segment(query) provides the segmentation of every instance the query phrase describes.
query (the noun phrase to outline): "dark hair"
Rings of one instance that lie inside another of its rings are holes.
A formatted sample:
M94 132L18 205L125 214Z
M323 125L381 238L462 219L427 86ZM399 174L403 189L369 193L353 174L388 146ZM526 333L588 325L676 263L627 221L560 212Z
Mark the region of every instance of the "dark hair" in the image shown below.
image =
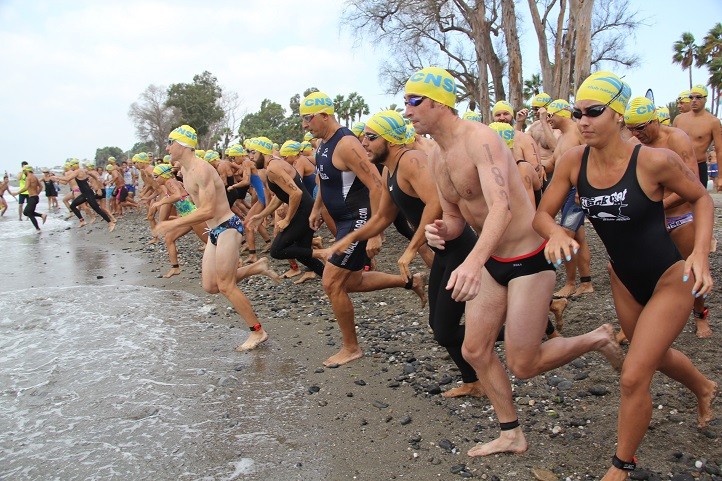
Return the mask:
M28 165L28 162L27 161L23 161L21 162L21 166L25 167L23 166Z

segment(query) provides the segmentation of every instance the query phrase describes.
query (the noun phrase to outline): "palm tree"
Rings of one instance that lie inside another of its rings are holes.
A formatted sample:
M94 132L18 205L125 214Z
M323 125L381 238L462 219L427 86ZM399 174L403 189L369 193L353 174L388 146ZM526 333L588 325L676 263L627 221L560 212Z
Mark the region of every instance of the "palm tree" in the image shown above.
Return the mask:
M335 113L339 120L344 122L345 126L348 127L350 122L350 105L348 101L344 96L339 94L333 99Z
M720 96L722 93L722 56L712 59L708 65L710 76L708 83L712 90L712 101L710 108L713 114L717 116L719 112L720 100Z
M672 59L673 63L677 63L684 69L688 69L689 73L689 88L692 89L692 66L696 59L698 58L700 51L697 45L695 45L695 37L689 32L684 32L682 35L680 40L674 42L673 47L674 53Z
M543 86L540 74L533 74L531 78L532 79L524 80L523 95L526 100L530 99L531 97L539 94Z
M355 120L360 121L362 116L370 113L369 107L365 101L363 97L356 92L352 92L348 97L349 107L349 113L352 120L357 119Z
M403 107L399 107L396 103L392 103L387 107L381 108L380 111L384 111L389 110L395 111L399 113L404 113L404 109Z
M707 66L710 76L708 84L711 88L711 110L715 116L719 111L719 98L722 91L722 23L718 23L710 29L710 30L703 40L703 43L700 48L704 56L704 62Z

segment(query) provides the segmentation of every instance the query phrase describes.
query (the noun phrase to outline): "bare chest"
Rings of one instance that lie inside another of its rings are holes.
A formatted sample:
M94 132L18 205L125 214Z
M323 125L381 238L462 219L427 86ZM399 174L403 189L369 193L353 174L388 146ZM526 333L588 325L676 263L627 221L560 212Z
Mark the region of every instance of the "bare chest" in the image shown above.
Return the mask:
M445 159L436 163L434 171L435 177L443 196L450 202L457 204L461 201L466 200L472 200L481 196L481 187L479 177L470 159L459 156L450 155Z

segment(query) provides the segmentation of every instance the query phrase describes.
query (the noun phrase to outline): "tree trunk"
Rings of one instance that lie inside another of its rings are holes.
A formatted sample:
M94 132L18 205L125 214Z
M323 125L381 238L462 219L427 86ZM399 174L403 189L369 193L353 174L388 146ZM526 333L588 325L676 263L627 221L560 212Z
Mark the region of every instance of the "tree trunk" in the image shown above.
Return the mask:
M592 11L593 13L594 0L574 0L578 2L578 9L575 16L577 23L575 31L574 46L576 54L575 56L573 82L572 88L575 92L583 80L587 78L590 74L591 68L591 56L592 52L591 45Z
M569 59L565 58L564 49L564 37L565 39L564 28L567 3L566 0L560 0L560 9L557 21L557 33L554 48L554 69L552 81L552 88L548 92L553 99L561 98L561 84L563 77L563 64L569 61Z
M574 41L579 0L569 0L569 14L566 31L563 36L561 55L560 59L561 67L558 79L559 90L556 98L569 99L572 70L574 63Z
M478 80L473 95L479 106L479 112L482 118L482 123L489 123L490 119L490 101L488 91L489 77L488 79L487 56L491 48L489 29L485 19L486 12L483 0L476 3L475 14L470 16L469 21L475 36L479 41L475 43L475 51L478 70ZM488 44L486 39L489 39Z
M542 81L544 92L552 92L554 83L554 75L552 66L549 59L548 42L546 31L546 17L542 20L537 7L535 0L528 0L528 3L537 38L539 49L539 58L542 76Z
M504 33L508 56L508 67L509 93L508 100L514 108L518 110L523 105L523 87L522 58L517 27L514 0L502 0L501 6L502 10L502 28Z
M690 62L690 65L688 69L689 77L689 89L691 90L693 86L692 81L692 65Z

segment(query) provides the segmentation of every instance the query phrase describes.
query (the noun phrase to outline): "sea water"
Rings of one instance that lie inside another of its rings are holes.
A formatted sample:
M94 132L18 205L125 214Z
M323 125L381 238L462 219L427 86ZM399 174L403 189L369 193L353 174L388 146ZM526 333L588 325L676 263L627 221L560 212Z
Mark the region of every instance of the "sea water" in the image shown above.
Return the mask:
M79 233L60 218L50 218L39 235L26 221L18 222L16 206L12 217L0 219L0 275L3 280L0 290L0 480L99 479L147 480L325 479L326 461L316 448L316 433L305 424L304 409L307 397L297 381L302 366L270 345L255 352L239 353L232 350L247 333L212 321L212 306L204 299L176 290L143 287L128 274L121 283L107 274L123 268L129 272L145 262L142 258L74 241Z

